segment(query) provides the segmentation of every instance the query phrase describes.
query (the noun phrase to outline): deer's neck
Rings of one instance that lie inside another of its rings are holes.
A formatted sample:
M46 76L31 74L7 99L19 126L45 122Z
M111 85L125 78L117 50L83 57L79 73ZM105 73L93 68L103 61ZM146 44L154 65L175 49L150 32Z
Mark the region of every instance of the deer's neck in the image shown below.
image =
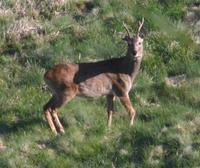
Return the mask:
M132 68L131 72L131 76L132 82L133 82L138 74L140 69L141 61L143 59L135 59L134 61L133 59L132 66L131 70Z
M129 66L129 75L131 76L132 82L134 81L136 77L139 72L142 60L143 54L141 51L140 55L134 55L132 52L128 51L126 57L126 65Z

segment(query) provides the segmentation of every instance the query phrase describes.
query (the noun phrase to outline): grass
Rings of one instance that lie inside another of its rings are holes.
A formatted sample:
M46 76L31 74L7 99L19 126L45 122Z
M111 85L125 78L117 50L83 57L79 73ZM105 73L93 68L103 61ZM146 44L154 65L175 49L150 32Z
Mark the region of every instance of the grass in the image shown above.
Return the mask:
M139 1L135 0L117 1L112 0L92 1L52 1L4 0L0 3L0 94L0 167L16 168L35 167L59 168L64 167L96 167L167 168L171 167L182 168L195 168L200 166L200 136L199 91L200 86L199 51L199 46L191 40L191 28L183 23L182 19L186 9L193 1ZM112 129L108 130L106 126L106 105L105 98L93 99L76 98L60 109L59 115L67 134L60 136L55 136L50 130L43 116L42 108L51 95L44 88L43 75L46 69L60 62L82 62L106 59L123 55L126 51L126 46L118 36L118 32L124 32L122 22L124 21L134 33L137 29L137 22L145 16L145 53L140 73L130 94L132 102L137 111L136 118L133 127L129 127L127 112L116 99ZM166 84L166 78L182 74L186 75L186 80L176 86Z

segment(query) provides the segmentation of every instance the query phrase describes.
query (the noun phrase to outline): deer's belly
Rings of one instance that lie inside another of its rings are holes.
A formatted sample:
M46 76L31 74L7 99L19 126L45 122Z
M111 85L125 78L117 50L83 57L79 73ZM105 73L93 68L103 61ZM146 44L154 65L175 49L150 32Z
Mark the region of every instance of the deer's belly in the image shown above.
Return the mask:
M105 77L100 75L101 76L97 76L89 79L85 81L80 83L79 86L79 92L81 96L92 97L97 97L106 95L111 93L112 89L112 84L109 79Z

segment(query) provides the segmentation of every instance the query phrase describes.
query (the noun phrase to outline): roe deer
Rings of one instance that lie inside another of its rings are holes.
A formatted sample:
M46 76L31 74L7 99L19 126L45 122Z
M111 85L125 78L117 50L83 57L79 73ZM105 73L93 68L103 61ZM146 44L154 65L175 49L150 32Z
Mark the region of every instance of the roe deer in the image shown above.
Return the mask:
M73 63L60 64L56 65L45 73L44 78L45 81L52 93L52 97L44 107L44 113L47 120L52 131L57 135L57 132L64 133L63 127L59 120L58 115L58 110L64 103L68 102L76 96L96 97L103 96L107 96L107 109L108 117L107 121L108 127L111 127L113 108L113 101L115 97L118 97L126 109L129 115L130 119L130 125L132 125L136 112L131 103L129 96L129 92L131 89L133 82L139 71L139 70L143 55L143 37L140 36L140 31L144 23L144 17L142 21L143 22L139 22L139 26L137 34L135 37L131 37L128 29L124 23L124 25L127 35L122 39L128 44L128 48L126 56L118 58L114 58L107 60L97 62L87 63L71 64Z

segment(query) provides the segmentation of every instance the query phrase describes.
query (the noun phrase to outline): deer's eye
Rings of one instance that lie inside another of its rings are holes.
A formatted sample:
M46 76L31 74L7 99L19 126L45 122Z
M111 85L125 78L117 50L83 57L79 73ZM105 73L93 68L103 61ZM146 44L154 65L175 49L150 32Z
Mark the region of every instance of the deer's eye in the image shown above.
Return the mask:
M141 42L140 42L137 44L141 45Z

